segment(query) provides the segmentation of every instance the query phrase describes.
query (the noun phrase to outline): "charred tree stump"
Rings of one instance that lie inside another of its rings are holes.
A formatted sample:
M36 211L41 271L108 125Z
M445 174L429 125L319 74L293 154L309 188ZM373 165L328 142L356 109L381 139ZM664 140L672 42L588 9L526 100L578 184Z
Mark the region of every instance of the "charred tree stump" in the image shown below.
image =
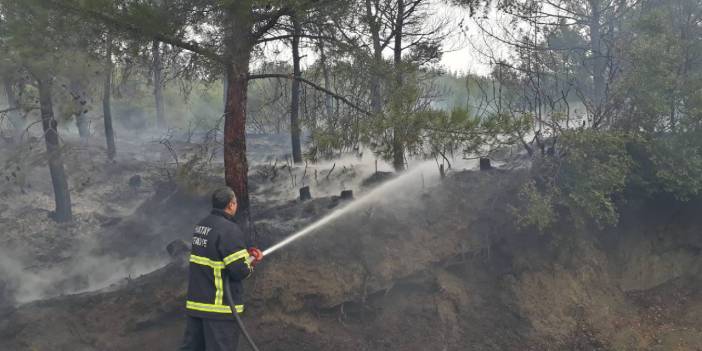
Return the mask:
M179 239L180 240L175 240L171 242L166 246L166 250L171 258L174 260L178 260L182 259L187 256L190 252L190 248L187 242L183 240Z
M301 188L300 187L299 192L300 200L303 201L311 200L312 198L309 186L305 186Z
M351 190L342 190L340 194L340 199L343 200L349 200L353 199L353 191Z

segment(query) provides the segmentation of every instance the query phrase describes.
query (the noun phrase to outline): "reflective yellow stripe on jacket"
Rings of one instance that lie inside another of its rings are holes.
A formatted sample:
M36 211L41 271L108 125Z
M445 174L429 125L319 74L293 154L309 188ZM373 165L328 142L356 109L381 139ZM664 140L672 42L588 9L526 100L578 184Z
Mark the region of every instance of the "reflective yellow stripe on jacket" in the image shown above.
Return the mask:
M245 249L243 249L228 256L224 258L223 262L224 262L225 266L230 264L238 260L243 259L250 271L251 269L250 263L248 259L249 255L248 251Z
M190 255L190 262L215 268L224 268L224 263L220 261L213 261L208 258L194 255Z
M224 305L207 304L190 301L186 301L186 308L188 309L207 312L232 314L230 306ZM235 305L238 314L244 312L244 305Z
M224 292L223 287L222 270L229 264L238 260L243 259L249 269L250 269L250 263L248 260L248 251L244 249L225 257L224 261L215 261L208 258L191 254L189 262L213 268L214 283L215 285L215 299L214 304L208 304L191 301L186 301L186 308L188 309L207 312L220 313L232 313L231 308L227 305L223 304L223 298ZM242 313L244 309L244 305L235 305L237 313Z

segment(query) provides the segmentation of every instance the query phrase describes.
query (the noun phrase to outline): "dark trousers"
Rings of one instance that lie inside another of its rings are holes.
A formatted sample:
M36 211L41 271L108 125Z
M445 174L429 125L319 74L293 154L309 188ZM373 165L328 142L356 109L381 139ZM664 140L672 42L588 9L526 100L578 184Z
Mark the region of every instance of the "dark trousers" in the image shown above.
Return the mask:
M179 351L236 351L240 334L238 326L234 320L216 320L199 318L188 316L187 318L184 339Z

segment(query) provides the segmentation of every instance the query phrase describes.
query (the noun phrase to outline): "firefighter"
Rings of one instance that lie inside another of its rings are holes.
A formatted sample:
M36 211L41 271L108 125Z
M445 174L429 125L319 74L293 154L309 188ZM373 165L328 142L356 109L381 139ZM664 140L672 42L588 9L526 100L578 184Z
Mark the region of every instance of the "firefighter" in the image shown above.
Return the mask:
M254 266L263 256L257 248L246 248L244 234L233 218L237 210L237 200L234 192L228 188L222 188L215 191L212 196L212 212L194 227L189 268L189 282L186 305L187 317L184 339L180 351L226 351L236 350L240 333L230 307L224 297L224 275L228 276L230 289L237 313L244 312L242 281L252 274Z

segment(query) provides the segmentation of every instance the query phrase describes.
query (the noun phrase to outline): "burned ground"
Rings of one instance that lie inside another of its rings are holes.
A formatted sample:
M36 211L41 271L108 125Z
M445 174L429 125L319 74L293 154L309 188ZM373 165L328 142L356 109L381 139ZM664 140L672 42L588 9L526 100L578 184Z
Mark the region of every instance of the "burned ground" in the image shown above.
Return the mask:
M522 170L509 171L453 171L446 180L422 187L423 179L412 179L401 190L384 193L376 200L267 258L247 285L248 305L245 321L262 350L424 350L431 346L443 349L504 350L688 350L701 347L699 315L702 308L698 275L702 264L698 234L702 224L695 214L700 204L674 205L651 199L629 204L619 227L604 231L561 223L554 232L542 233L516 229L510 216L513 197L526 175ZM187 268L178 260L143 276L125 278L102 290L32 302L4 309L0 330L0 350L171 350L177 347L182 331ZM133 213L114 219L95 219L99 239L90 252L108 256L115 262L154 255L167 260L165 246L170 240L188 237L187 228L206 204L206 198L172 187L156 187ZM345 203L331 197L318 197L310 201L254 201L258 243L266 247ZM54 250L51 245L36 252Z

